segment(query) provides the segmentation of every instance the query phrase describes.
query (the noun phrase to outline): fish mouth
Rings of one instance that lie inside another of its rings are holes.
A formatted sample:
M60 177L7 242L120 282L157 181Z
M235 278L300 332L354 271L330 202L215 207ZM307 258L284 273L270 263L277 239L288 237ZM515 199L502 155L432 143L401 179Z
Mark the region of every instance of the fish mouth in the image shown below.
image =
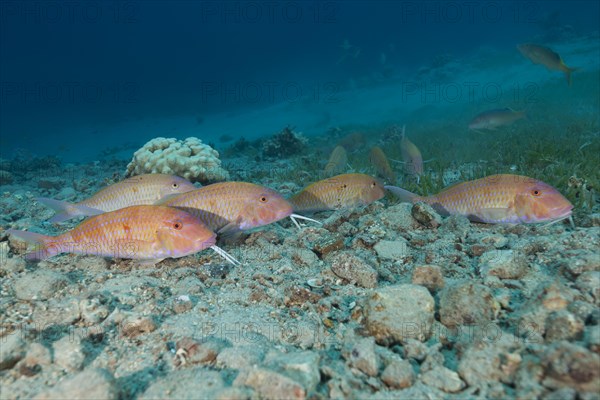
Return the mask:
M566 206L554 209L553 212L559 213L558 214L556 218L553 219L563 219L572 215L573 206L571 205L567 205L569 206Z

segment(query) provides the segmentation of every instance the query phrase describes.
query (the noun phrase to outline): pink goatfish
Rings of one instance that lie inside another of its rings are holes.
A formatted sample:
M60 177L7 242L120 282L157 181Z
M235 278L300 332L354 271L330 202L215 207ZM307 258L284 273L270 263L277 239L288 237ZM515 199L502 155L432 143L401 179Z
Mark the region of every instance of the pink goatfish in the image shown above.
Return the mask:
M573 68L567 66L562 59L561 56L549 48L541 45L528 43L517 45L518 50L520 51L522 55L530 60L535 64L544 65L547 69L564 72L569 86L571 86L571 73L577 69Z
M26 231L8 230L7 233L29 243L38 245L36 250L25 255L27 260L43 260L62 253L69 253L141 260L145 264L155 264L166 258L178 258L211 248L234 265L239 264L234 258L216 245L216 235L197 218L184 211L169 207L148 205L128 207L115 211L103 213L85 220L72 230L57 236L48 236Z
M419 181L420 177L423 173L423 161L421 153L417 147L406 137L405 132L405 127L403 125L401 135L401 152L403 160L405 164L405 170L409 175L413 175L417 177L417 182Z
M147 174L131 177L102 189L91 197L75 204L47 198L36 198L37 201L51 208L57 212L49 221L55 223L64 221L79 216L92 216L134 205L150 205L169 195L188 192L197 188L192 183L181 177L163 174Z
M339 175L316 182L308 186L298 193L292 196L289 200L296 212L313 212L353 208L369 204L384 197L385 193L384 189L379 180L368 175L362 174L355 173Z
M210 229L218 233L227 234L263 226L280 220L289 216L297 224L293 218L309 219L294 213L290 203L278 193L272 189L251 183L243 182L221 182L205 186L196 190L170 197L160 202L160 204L178 208L186 211L197 217Z
M472 121L469 124L469 129L474 130L482 130L480 129L494 130L499 127L504 126L508 126L518 120L527 118L525 111L516 111L510 108L505 108L503 109L496 109L483 112L474 117Z
M559 191L544 182L523 176L502 174L456 184L433 196L422 197L395 186L385 186L389 190L403 201L410 202L424 202L430 205L442 215L456 214L463 215L475 222L494 223L536 223L550 221L554 223L570 217L572 212L573 206Z

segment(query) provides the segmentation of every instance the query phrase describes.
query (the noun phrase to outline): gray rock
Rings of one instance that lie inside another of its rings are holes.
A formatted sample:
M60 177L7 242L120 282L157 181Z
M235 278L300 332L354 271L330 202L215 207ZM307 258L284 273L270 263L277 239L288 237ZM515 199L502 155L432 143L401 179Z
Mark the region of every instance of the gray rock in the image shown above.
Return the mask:
M596 305L600 305L600 271L586 271L581 274L577 279L575 283L576 287L583 292L591 295L595 301Z
M424 360L427 355L429 350L426 344L416 339L408 338L403 342L404 357L408 359L412 359L420 361ZM435 320L434 325L436 321Z
M600 328L596 325L592 325L594 326L589 326L585 327L585 340L590 350L596 353L600 353Z
M465 387L465 383L462 381L457 373L442 366L437 366L432 369L424 373L420 378L423 383L427 385L441 390L448 393L454 393L460 391Z
M418 202L413 205L411 212L414 219L422 225L429 228L435 228L439 227L442 223L442 219L440 215L428 204L422 202Z
M424 341L429 338L434 315L434 299L426 288L416 285L405 284L390 286L378 290L368 298L365 311L365 325L370 334L374 336L378 343L386 344L403 341L407 339L412 338Z
M420 265L422 266L417 266L413 269L412 278L412 283L415 285L420 285L425 287L431 291L435 291L443 288L445 283L443 275L440 267L435 265Z
M409 361L405 360L394 360L387 365L381 375L381 380L388 386L395 389L403 389L411 386L415 380L415 373L413 368Z
M3 271L7 273L18 273L24 271L26 266L26 262L23 257L16 256L11 258L0 259L0 271ZM6 241L1 243L7 243Z
M77 371L82 369L85 358L85 353L78 335L67 335L64 336L53 344L54 356L54 363L67 371Z
M265 350L260 346L241 346L226 348L221 351L217 356L216 362L217 366L232 369L243 369L258 365L265 358Z
M373 288L377 286L377 271L362 259L348 252L341 252L334 255L331 261L331 270L338 276L351 282L355 282L359 286L367 288Z
M600 271L600 254L596 251L593 252L589 250L581 249L576 250L569 250L563 253L564 259L563 265L573 276L577 276L587 271Z
M31 343L23 360L23 363L28 366L31 367L38 365L41 366L49 366L52 362L52 356L50 350L45 346L37 342L33 342L35 343Z
M304 248L298 248L293 251L291 255L292 261L297 265L308 267L315 265L320 261L316 254L312 251L308 249Z
M523 276L527 269L527 258L521 253L514 250L492 250L484 253L479 260L479 267L482 275L485 276L489 275L496 276L501 279L518 279Z
M440 322L448 327L477 324L482 325L494 319L500 307L494 298L491 291L488 287L468 281L463 281L447 287L440 293Z
M233 382L234 386L244 385L253 388L261 398L268 399L304 399L306 396L306 390L297 382L277 372L262 368L253 368L246 370L242 370Z
M489 336L491 332L474 331L472 332L463 332L463 336L459 338L461 346L467 347L460 359L457 371L465 382L470 386L474 386L479 387L491 385L495 382L502 382L509 383L513 382L516 372L521 364L522 359L519 353L519 344L522 343L518 338L506 332L499 332L499 336L495 336L488 337L486 341L481 341L473 342L474 337L481 337ZM486 327L485 331L489 331Z
M440 228L441 234L446 232L451 233L457 237L462 238L466 238L468 232L469 232L471 225L470 221L466 217L461 215L456 214L448 217L444 219L441 227Z
M541 398L544 400L575 400L577 397L577 391L572 388L562 388L548 393Z
M550 313L546 319L545 326L545 340L551 342L561 340L571 340L580 339L583 334L584 324L581 320L567 310L561 310Z
M224 381L219 372L210 370L200 367L177 370L168 374L168 375L151 380L149 387L138 397L141 399L165 399L169 398L176 399L211 399L216 398L217 394L226 388Z
M410 230L417 226L414 219L411 214L411 212L413 205L409 203L402 203L388 207L379 214L379 219L384 226L393 231L405 231Z
M113 376L108 371L98 368L89 368L84 371L79 373L60 382L54 387L35 396L35 400L46 400L55 399L59 400L70 399L107 399L109 400L118 398L118 390Z
M101 322L109 316L109 310L107 306L101 303L101 299L93 297L93 298L82 299L79 303L79 308L82 322L89 326L90 325L95 325Z
M129 315L122 321L120 326L122 335L128 337L133 338L145 333L153 332L157 328L156 323L153 318L149 316Z
M375 350L375 340L371 337L364 338L360 338L349 351L344 354L344 356L351 366L359 370L369 376L377 376L379 372L380 362Z
M199 341L189 337L183 338L176 343L176 355L173 363L177 366L201 364L210 364L215 362L219 354L228 344L225 340L211 336Z
M410 255L410 252L408 247L408 243L405 239L392 241L383 240L375 244L374 248L379 258L386 260L400 260Z
M285 375L302 385L309 394L316 390L317 385L320 381L320 376L319 365L320 357L318 353L310 351L303 351L287 353L282 353L278 352L272 352L265 358L264 363L272 370L285 372Z
M15 283L15 296L21 300L46 300L56 295L56 292L66 286L69 280L61 273L47 269L38 269L31 273L27 273L19 278Z
M503 248L504 247L508 244L508 239L504 236L498 234L494 234L494 235L487 236L481 239L481 242L485 244L491 244L494 248L499 249Z
M600 356L580 346L565 341L557 342L550 346L543 356L542 361L546 374L543 384L549 388L558 389L567 387L574 388L579 392L591 392L596 393L600 392Z
M3 370L12 368L16 363L22 359L25 354L25 342L21 339L22 334L22 330L16 330L8 333L4 336L0 336L0 371Z

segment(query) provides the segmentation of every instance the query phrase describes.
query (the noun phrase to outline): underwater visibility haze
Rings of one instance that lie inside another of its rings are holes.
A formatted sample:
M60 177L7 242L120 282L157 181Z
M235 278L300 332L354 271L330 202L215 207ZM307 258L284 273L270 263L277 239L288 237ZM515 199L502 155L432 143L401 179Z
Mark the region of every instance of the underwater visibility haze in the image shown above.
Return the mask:
M53 398L272 398L548 398L595 399L600 389L600 2L596 1L121 1L0 1L0 399Z

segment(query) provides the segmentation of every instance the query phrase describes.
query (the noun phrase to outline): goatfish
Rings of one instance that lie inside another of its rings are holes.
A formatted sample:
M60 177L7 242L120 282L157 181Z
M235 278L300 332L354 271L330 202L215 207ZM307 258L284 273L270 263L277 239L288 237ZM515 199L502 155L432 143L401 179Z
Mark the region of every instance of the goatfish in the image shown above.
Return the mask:
M369 159L371 163L375 168L378 175L386 180L391 183L395 183L396 179L395 175L385 154L380 147L377 146L372 148L369 155Z
M187 192L196 189L192 183L183 178L177 176L164 174L147 174L131 177L102 189L91 197L78 203L70 203L53 199L40 197L35 199L58 213L48 220L53 223L61 222L78 216L92 216L134 205L152 205L162 198L174 194Z
M474 222L493 223L538 223L547 221L554 223L570 217L572 212L573 206L558 190L543 182L524 176L505 174L501 174L456 184L433 196L423 197L394 186L384 187L403 201L412 203L421 201L431 205L440 215L462 214Z
M197 218L184 211L169 207L149 205L138 205L104 213L85 220L73 229L58 236L49 236L27 231L7 230L7 233L28 243L36 245L36 250L25 255L28 260L43 260L62 253L68 253L140 260L144 264L155 264L166 258L178 258L211 248L234 265L239 264L234 258L216 245L216 235Z
M544 65L547 69L551 70L564 72L569 86L572 84L571 77L571 73L577 69L575 68L568 67L563 61L559 54L547 47L540 45L528 43L529 44L521 44L516 46L523 56L527 58L535 64Z
M405 170L407 174L417 176L417 184L421 178L420 177L423 173L423 159L421 153L417 147L406 137L405 130L405 125L403 125L401 133L401 152L403 160L405 164Z
M329 177L340 173L344 171L348 162L347 152L343 146L339 145L338 144L332 152L324 170L325 175Z
M211 230L220 234L230 234L270 224L290 216L297 226L298 225L294 218L309 219L293 213L292 205L276 191L253 183L231 181L216 183L182 194L171 196L159 202L159 204L184 210L197 217Z
M510 125L516 121L527 117L525 111L516 111L510 108L506 108L502 109L495 109L483 112L474 117L469 124L469 130L478 130L482 129L493 130L499 127Z
M383 185L376 178L363 174L354 173L352 174L344 174L336 176L313 183L298 193L292 196L289 200L295 212L313 212L353 208L366 205L382 198L385 193Z

